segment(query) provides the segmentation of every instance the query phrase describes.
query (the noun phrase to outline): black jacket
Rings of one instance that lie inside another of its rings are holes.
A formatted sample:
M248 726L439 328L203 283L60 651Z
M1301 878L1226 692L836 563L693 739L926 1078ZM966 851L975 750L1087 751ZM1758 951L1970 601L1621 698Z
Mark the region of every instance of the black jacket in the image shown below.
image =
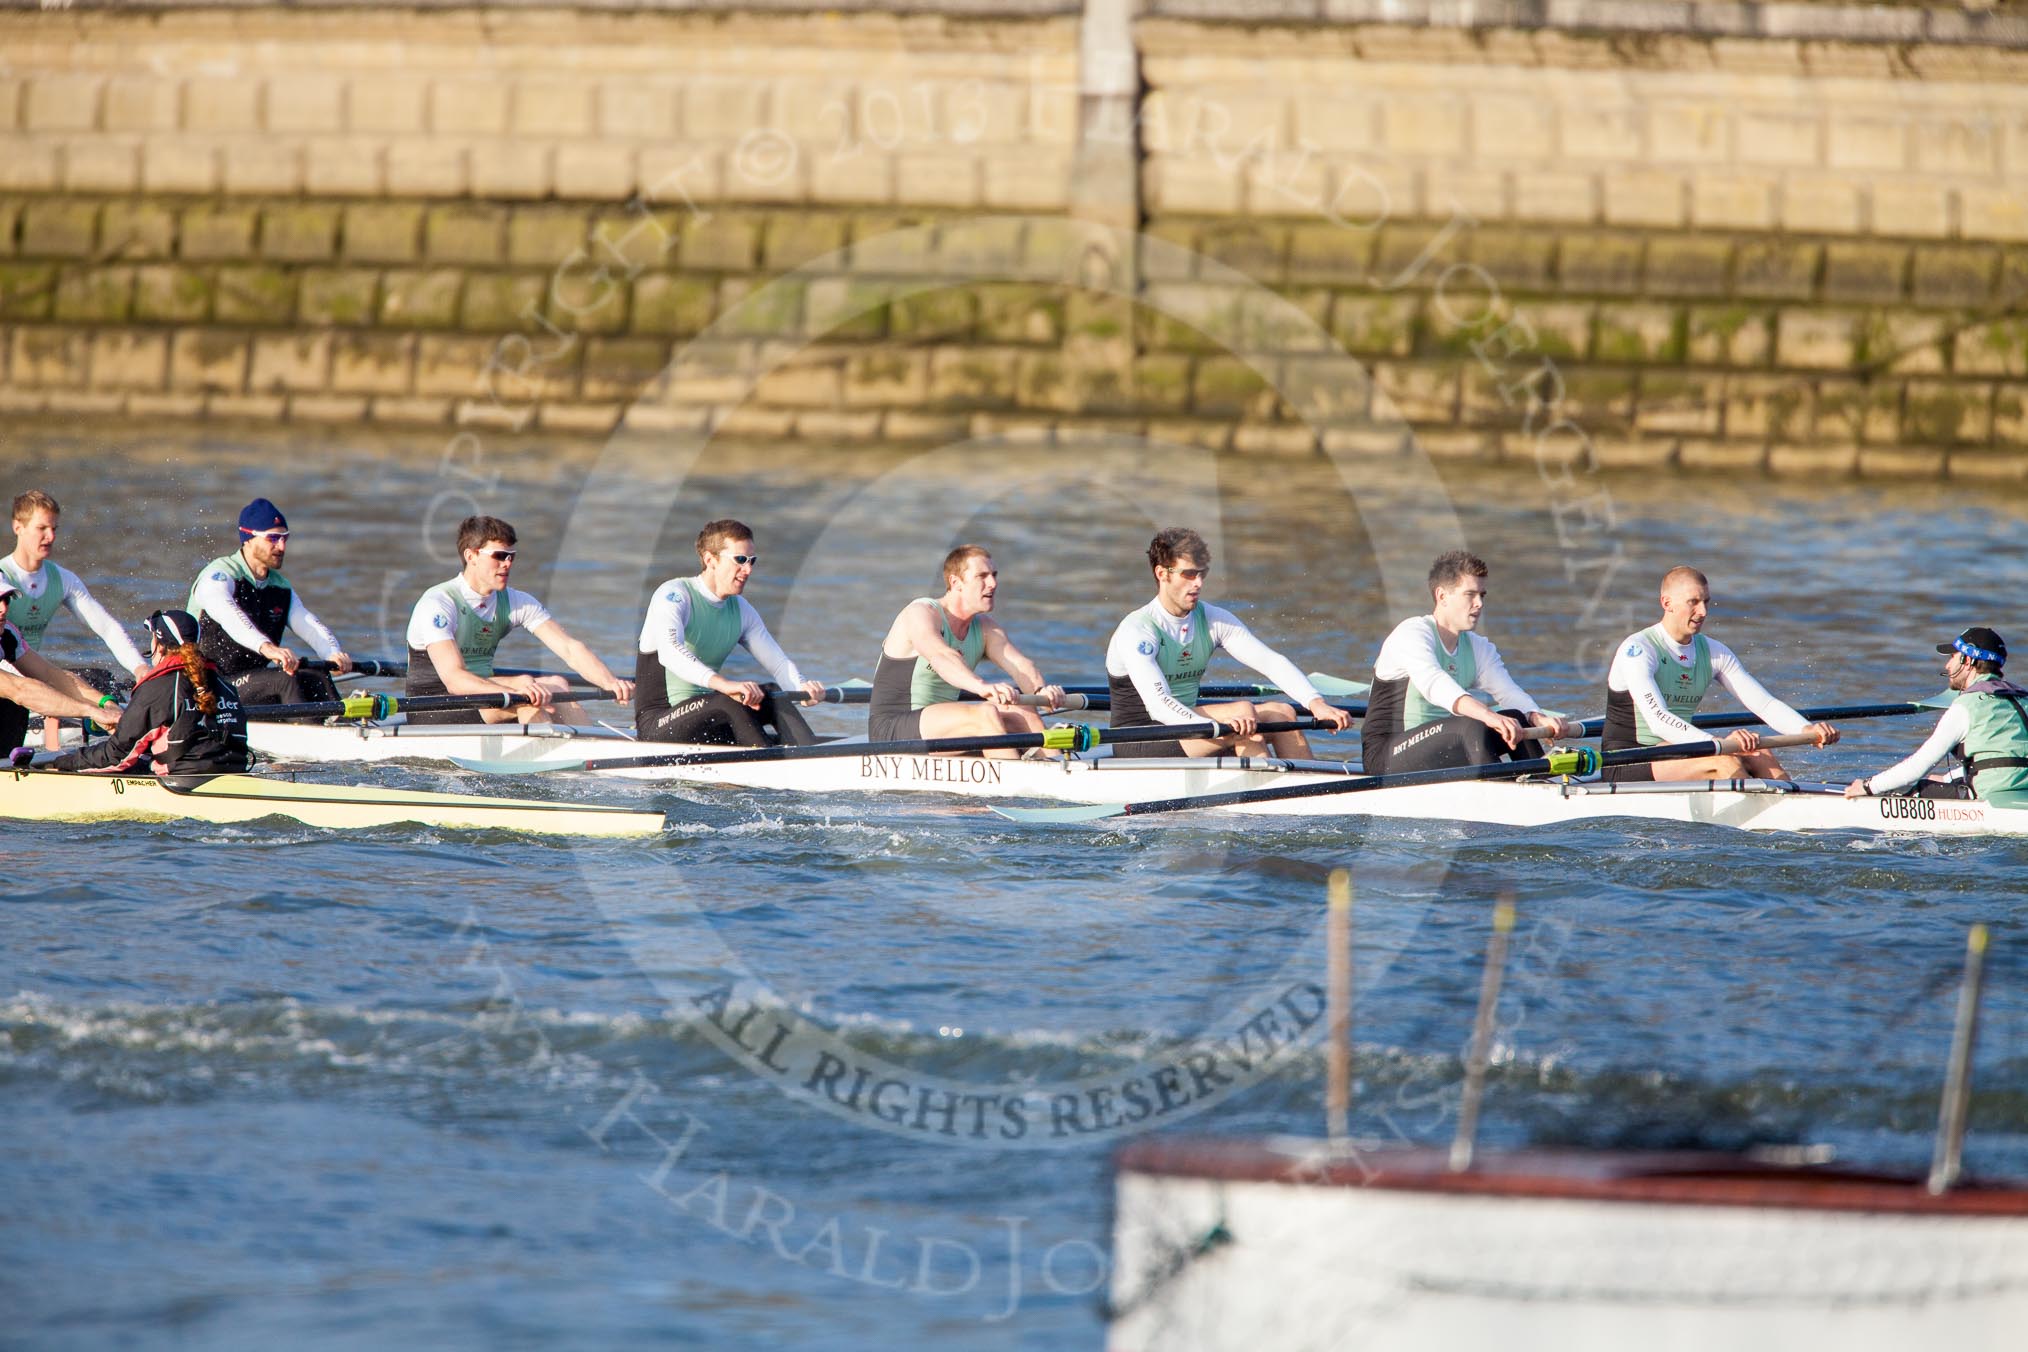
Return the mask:
M60 770L100 770L152 772L150 762L162 762L164 774L181 775L245 772L250 761L240 703L230 683L214 672L215 712L208 715L199 710L196 692L180 660L171 658L149 670L135 686L133 696L114 731L105 739L50 761L48 768Z

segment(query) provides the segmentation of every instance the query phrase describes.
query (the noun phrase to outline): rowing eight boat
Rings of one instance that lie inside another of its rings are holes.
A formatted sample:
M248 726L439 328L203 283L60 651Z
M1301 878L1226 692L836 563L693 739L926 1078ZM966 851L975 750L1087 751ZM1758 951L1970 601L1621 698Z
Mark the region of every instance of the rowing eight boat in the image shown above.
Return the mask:
M358 829L405 823L456 829L495 829L534 833L601 836L649 835L664 828L664 814L612 806L401 790L370 786L309 784L254 775L220 775L191 780L186 787L152 777L18 770L0 774L0 819L46 821L191 819L214 823L238 823L280 816L323 828Z
M1276 815L1373 817L1530 827L1603 819L1699 822L1760 831L1849 830L1911 835L2028 836L2028 811L1976 802L1889 797L1846 800L1835 786L1748 780L1677 782L1529 781L1425 785L1246 806L1233 810ZM1340 780L1357 769L1337 761L1231 757L1177 759L1116 757L1102 750L1095 756L1043 762L875 753L818 760L640 767L599 771L602 775L808 794L931 792L970 798L1106 805ZM277 759L309 761L424 759L484 760L500 766L575 765L604 753L710 751L718 748L642 743L610 730L513 724L482 730L452 726L265 724L250 729L254 746ZM1078 820L1075 807L1029 812L1009 807L1004 814L1024 820Z

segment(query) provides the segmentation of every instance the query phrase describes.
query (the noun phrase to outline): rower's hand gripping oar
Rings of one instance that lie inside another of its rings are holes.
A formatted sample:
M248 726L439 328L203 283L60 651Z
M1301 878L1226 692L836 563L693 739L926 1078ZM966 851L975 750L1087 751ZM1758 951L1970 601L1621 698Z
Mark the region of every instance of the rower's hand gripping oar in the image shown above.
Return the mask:
M1133 803L1033 809L994 807L994 811L1011 820L1034 823L1090 821L1124 815L1137 816L1209 808L1231 807L1381 789L1479 781L1541 774L1556 777L1579 777L1593 774L1604 767L1631 765L1715 754L1710 746L1702 743L1685 743L1601 753L1589 747L1554 749L1541 757L1487 764L1355 777L1319 782ZM1814 734L1803 733L1761 739L1759 747L1771 749L1819 745Z
M975 737L868 742L847 742L643 755L549 764L512 763L452 758L461 768L495 774L525 774L564 771L692 766L885 755L925 755L1039 748L1071 753L1089 751L1104 743L1113 745L1232 736L1231 725L1208 721L1192 724L1144 726L1121 729L1103 729L1088 725L1068 724L1044 729L1041 733L1017 733ZM1295 720L1258 723L1257 734L1321 731L1329 726L1306 716Z
M517 707L532 703L528 696L511 692L477 694L405 697L399 695L358 692L339 700L288 704L243 705L242 715L249 720L298 720L312 718L338 718L346 720L384 720L399 712L433 712ZM609 698L608 692L600 690L551 692L550 703L578 702Z

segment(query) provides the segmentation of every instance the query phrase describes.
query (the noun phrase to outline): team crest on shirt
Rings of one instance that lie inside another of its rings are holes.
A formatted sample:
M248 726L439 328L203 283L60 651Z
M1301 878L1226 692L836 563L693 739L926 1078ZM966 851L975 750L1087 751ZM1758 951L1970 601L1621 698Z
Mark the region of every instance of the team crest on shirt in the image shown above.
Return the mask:
M1137 646L1137 651L1144 656L1154 656L1157 652L1157 645L1151 640L1142 640Z
M211 580L224 582L228 580L227 574L221 571L216 571L211 575Z
M677 594L674 590L665 595L665 599L673 602L677 600Z
M1640 658L1643 654L1643 650L1640 644L1630 644L1625 651L1625 655L1631 658Z
M441 614L434 615L432 621L434 626L440 629L444 629L448 627L448 622L446 617Z

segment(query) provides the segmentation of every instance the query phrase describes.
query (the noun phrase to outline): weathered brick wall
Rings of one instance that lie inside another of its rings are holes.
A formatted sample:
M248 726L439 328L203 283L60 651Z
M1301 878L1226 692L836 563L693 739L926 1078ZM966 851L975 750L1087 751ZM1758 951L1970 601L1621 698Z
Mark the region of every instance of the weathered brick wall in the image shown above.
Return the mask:
M2021 477L2028 416L2028 50L1733 39L1674 34L1635 44L1559 31L1224 27L1213 44L1200 23L1143 22L1145 188L1156 232L1175 234L1253 277L1301 293L1349 350L1372 358L1378 382L1434 449L1474 455L1530 453L1520 426L1544 421L1539 388L1554 379L1558 413L1579 420L1604 460ZM1232 288L1185 284L1192 303L1211 315L1230 311ZM1557 369L1523 392L1514 383L1546 357Z
M525 200L888 203L1033 210L1061 208L1077 117L1074 21L827 15L752 18L558 10L513 13L246 9L137 15L85 12L0 15L0 191Z
M1147 17L1137 27L1144 92L1133 127L1085 107L1082 146L1125 144L1139 160L1151 247L1128 278L1143 306L1058 283L1086 237L1064 218L1080 156L1078 25L1068 17L219 11L154 15L0 13L0 410L544 427L599 432L618 423L871 440L1119 428L1253 451L1391 444L1371 421L1398 412L1437 455L1534 457L1546 425L1582 429L1560 452L1625 463L2023 478L2028 460L2028 44L1842 42L1331 23L1233 25L1203 0L1209 20ZM1322 413L1291 394L1317 364L1314 335L1261 317L1264 296L1284 301L1372 370L1378 393L1349 389ZM672 385L652 382L684 352L692 361Z

